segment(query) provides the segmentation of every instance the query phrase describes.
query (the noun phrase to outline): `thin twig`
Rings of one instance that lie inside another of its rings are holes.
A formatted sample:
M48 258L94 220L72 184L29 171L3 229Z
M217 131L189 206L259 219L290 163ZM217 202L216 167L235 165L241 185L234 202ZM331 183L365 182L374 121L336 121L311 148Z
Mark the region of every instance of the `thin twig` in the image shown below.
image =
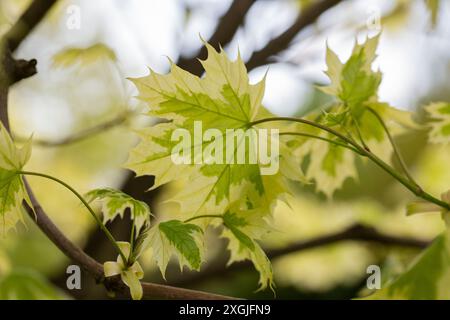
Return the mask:
M49 175L41 173L35 172L23 171L19 171L16 173L26 176L35 176L40 177L51 180L63 186L74 194L83 204L87 208L91 215L93 217L97 224L104 233L111 243L113 247L115 247L118 253L124 261L127 261L127 258L123 252L118 245L117 242L101 220L96 214L90 205L83 197L80 193L79 193L72 187L63 181L59 179Z

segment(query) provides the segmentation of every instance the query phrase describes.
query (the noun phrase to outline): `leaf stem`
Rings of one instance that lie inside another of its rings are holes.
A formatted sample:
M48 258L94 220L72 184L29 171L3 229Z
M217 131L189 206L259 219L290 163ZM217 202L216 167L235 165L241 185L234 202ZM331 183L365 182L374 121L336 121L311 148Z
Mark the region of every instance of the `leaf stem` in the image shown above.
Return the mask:
M22 175L35 176L42 177L56 182L63 186L73 193L83 204L88 210L98 225L116 249L121 257L122 257L123 261L128 261L124 254L120 248L117 244L115 239L106 227L102 222L100 218L96 215L94 211L86 200L73 188L69 185L63 181L55 177L45 174L36 172L24 171L18 171L17 173Z
M299 118L287 117L273 117L269 118L264 118L249 123L248 127L267 122L286 121L297 122L321 129L334 135L352 146L360 152L357 153L367 157L398 181L414 194L418 197L436 204L445 209L450 211L450 204L447 203L437 198L426 192L416 184L411 182L408 177L407 179L397 171L375 155L371 151L366 149L358 144L352 139L345 136L339 132L331 128L309 120Z
M193 217L190 218L183 221L185 223L191 222L191 221L204 218L222 218L223 220L223 215L216 215L210 214L212 215L201 215Z
M58 141L52 141L40 139L33 139L32 141L33 145L36 145L42 147L53 147L64 146L79 142L92 137L105 131L119 126L124 124L133 114L130 110L122 113L118 116L110 120L79 132L62 139ZM17 141L25 141L28 139L19 136L13 138Z
M393 138L388 129L386 124L380 115L373 109L368 107L368 111L372 113L377 119L382 126L392 146L393 150L398 162L400 165L404 173L412 183L413 183L418 187L419 187L418 183L415 180L411 175L408 170L405 162Z
M270 118L265 118L257 120L254 121L247 124L248 127L252 127L252 126L268 122L283 121L287 121L296 122L308 125L322 130L330 133L339 138L345 142L356 147L357 146L353 140L353 139L349 138L337 131L331 128L309 120L300 118L286 117L272 117ZM359 149L359 146L356 148Z

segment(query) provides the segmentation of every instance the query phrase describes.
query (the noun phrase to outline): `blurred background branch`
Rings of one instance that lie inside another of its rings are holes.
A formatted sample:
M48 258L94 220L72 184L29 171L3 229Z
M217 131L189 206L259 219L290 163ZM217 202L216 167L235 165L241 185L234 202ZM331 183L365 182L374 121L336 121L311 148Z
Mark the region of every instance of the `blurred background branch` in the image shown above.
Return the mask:
M54 147L63 146L79 142L85 139L91 138L96 135L103 133L110 129L117 127L123 124L128 120L132 113L127 111L122 114L108 121L101 123L90 128L86 129L62 139L57 141L53 141L42 139L33 139L33 145L44 147ZM21 142L27 141L29 139L22 137L15 137L15 140Z
M292 41L303 29L316 21L321 15L341 2L343 0L324 0L322 1L316 2L307 7L303 10L301 10L296 20L287 30L277 37L271 40L261 49L253 53L249 60L246 63L247 69L251 70L257 67L270 63L270 58L286 49Z
M217 27L213 35L209 38L208 42L217 50L224 47L232 40L238 29L242 24L248 11L249 11L251 7L257 0L234 0L231 4L228 10L220 19ZM188 58L182 57L179 60L177 64L182 68L200 77L203 72L203 68L198 59L202 60L206 59L207 53L206 47L202 47L200 51L196 56Z
M4 39L10 51L13 52L18 48L23 41L40 22L49 10L58 0L34 0L24 13L20 17L14 25L10 29L4 37Z

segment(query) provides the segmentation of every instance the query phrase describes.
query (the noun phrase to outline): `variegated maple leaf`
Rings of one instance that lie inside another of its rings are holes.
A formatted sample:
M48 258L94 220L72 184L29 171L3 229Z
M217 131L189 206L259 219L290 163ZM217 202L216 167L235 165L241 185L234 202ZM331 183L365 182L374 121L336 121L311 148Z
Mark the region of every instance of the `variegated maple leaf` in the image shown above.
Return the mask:
M282 193L285 192L283 170L271 176L261 174L262 162L237 164L236 153L241 145L246 145L245 155L247 159L255 155L256 151L246 144L247 137L233 137L229 130L247 130L255 120L268 113L262 106L261 102L264 92L264 79L256 84L250 84L244 63L239 55L236 61L230 61L224 51L218 52L209 44L205 44L208 51L208 59L201 61L205 69L205 76L200 78L182 69L170 61L170 73L162 75L150 70L150 75L133 80L139 91L139 98L148 104L150 115L162 118L170 121L140 131L141 143L131 152L127 167L133 170L139 175L155 175L154 188L166 183L185 178L189 179L188 187L172 199L180 204L181 209L187 216L223 212L230 203L240 200L244 203L251 203L252 208L261 207L267 215L270 204ZM174 163L180 152L176 147L178 142L174 137L181 138L179 133L194 136L191 146L183 151L184 161ZM196 131L201 130L205 131L209 129L215 133L206 140L195 139ZM268 144L279 143L278 138L268 134ZM223 148L214 148L212 143L218 140L223 141ZM272 161L278 163L283 156L274 155ZM223 159L222 164L215 160L206 163L205 159L219 159ZM299 178L299 174L289 178ZM263 125L253 126L262 129ZM301 172L299 164L297 170Z
M31 154L31 140L20 149L16 147L5 127L0 123L0 234L5 235L10 229L14 229L17 223L22 220L23 206L23 201L29 201L26 189L21 175L19 172L24 166L29 159Z
M102 204L103 222L105 223L113 220L118 216L123 217L126 209L130 209L131 216L138 235L144 225L149 225L151 213L149 206L145 202L139 201L124 193L118 190L107 188L101 188L92 190L86 194L86 200L89 202L97 201Z

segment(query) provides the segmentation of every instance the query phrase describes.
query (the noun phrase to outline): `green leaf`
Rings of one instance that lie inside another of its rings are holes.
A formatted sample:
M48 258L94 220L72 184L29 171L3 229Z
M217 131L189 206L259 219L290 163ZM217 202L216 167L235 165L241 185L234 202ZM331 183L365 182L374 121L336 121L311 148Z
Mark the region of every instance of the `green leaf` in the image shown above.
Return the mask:
M165 278L165 271L172 255L177 256L181 271L184 265L194 270L199 270L203 257L204 246L203 245L203 230L198 226L194 224L184 223L178 220L169 220L171 221L162 222L156 225L151 228L147 239L149 247L152 249L153 255L162 274Z
M223 222L225 227L222 233L222 237L229 239L228 249L230 250L230 257L229 264L246 259L251 260L260 276L259 283L260 286L258 290L262 290L269 287L273 290L273 275L271 263L260 246L252 237L260 237L261 233L261 230L265 230L267 227L261 224L261 219L253 219L259 214L255 211L251 211L231 212L229 211L223 215Z
M356 115L361 111L361 104L372 98L376 98L379 85L381 81L381 73L378 71L376 72L371 69L372 62L375 60L376 56L375 52L378 45L379 35L368 40L363 44L356 44L350 57L345 64L342 64L336 54L327 47L326 59L328 71L326 73L329 77L331 82L330 86L322 87L321 90L328 94L336 97L344 104L349 107L351 111Z
M20 149L15 146L9 134L2 124L0 124L0 234L6 235L9 230L14 229L19 221L23 222L22 214L24 210L22 204L24 200L29 203L27 192L21 175L18 173L23 167L29 159L31 154L31 141L28 142Z
M139 233L142 227L147 224L150 224L150 220L151 212L149 207L145 202L139 201L120 191L109 188L101 188L99 189L95 189L87 193L86 196L88 202L92 202L96 200L102 202L102 210L104 223L114 220L118 215L122 218L127 208L130 210L133 221L136 228L136 232Z
M369 299L384 299L433 300L446 300L450 299L450 292L448 289L450 285L450 238L449 231L446 231L433 241L432 245L425 250L420 255L407 271L387 285L366 298Z
M63 50L59 52L53 56L53 66L59 68L67 68L79 65L84 67L99 61L111 61L115 62L117 59L115 52L110 48L104 44L98 43L86 48L68 48Z
M41 275L30 270L22 269L17 269L0 278L0 300L59 300L67 298L55 287L46 279L41 276Z
M260 172L264 166L261 162L240 164L231 163L241 143L245 146L245 157L255 156L256 151L251 148L245 136L234 138L226 130L246 130L249 123L268 113L261 104L265 85L263 80L255 84L250 84L244 63L239 56L236 61L230 61L223 51L219 52L207 43L208 58L202 62L205 69L205 76L200 78L187 72L170 62L171 69L169 74L163 75L151 71L148 76L132 80L139 91L139 98L149 105L149 115L163 118L169 121L140 131L141 142L131 153L126 166L140 175L155 175L154 188L166 183L187 179L189 187L176 195L171 200L180 204L181 212L191 216L224 212L228 205L238 200L251 203L253 207L259 207L269 213L269 207L278 196L286 191L284 186L286 177L282 171L272 176L264 175ZM214 149L214 155L222 159L223 163L204 163L205 150L212 148L212 141L223 140L222 148ZM179 141L172 141L173 134L181 130L186 134L190 145L181 154L175 147ZM217 135L209 141L204 141L196 136L199 122L203 132L209 129L214 129ZM269 146L279 141L269 135ZM174 163L174 158L189 160L184 163ZM282 155L272 160L288 159ZM226 152L227 145L232 151L228 156ZM294 179L299 178L298 174L287 178ZM234 144L229 143L233 139Z
M431 121L427 122L431 129L429 133L429 138L430 142L440 144L438 143L447 144L450 142L450 103L440 102L438 103L433 103L424 107L429 116Z
M376 52L379 41L379 35L375 37L367 39L365 43L361 44L356 43L350 57L344 64L340 62L336 54L327 47L326 59L327 65L327 69L326 73L330 79L330 85L319 88L324 92L336 98L339 102L326 111L325 123L332 121L339 125L344 126L350 131L355 130L355 121L362 131L372 123L376 122L371 115L369 118L366 114L368 108L375 109L383 119L392 120L398 124L408 127L417 127L412 118L412 113L395 109L387 104L378 101L378 90L382 76L381 72L372 70L372 64L376 58ZM369 139L373 136L379 136L382 129L378 123L377 128L366 129L366 134L365 138Z

